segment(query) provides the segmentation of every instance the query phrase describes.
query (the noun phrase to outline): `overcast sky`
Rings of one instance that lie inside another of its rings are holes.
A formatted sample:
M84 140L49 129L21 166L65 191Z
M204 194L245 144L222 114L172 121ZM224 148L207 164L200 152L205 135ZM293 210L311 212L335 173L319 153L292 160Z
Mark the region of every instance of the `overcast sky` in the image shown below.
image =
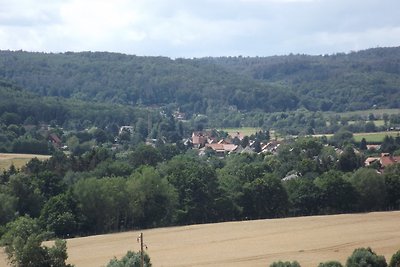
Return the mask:
M178 57L231 56L261 56L282 55L291 53L326 54L351 51L374 47L400 46L400 0L0 0L0 49L52 52L79 51L106 51L140 55Z

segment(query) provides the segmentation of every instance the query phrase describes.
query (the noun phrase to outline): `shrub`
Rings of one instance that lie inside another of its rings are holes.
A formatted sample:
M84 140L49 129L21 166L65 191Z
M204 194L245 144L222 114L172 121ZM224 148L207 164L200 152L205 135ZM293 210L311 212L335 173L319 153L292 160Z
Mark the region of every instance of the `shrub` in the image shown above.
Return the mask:
M300 267L300 265L297 261L289 262L290 261L285 262L279 261L280 262L275 262L270 265L270 267Z
M321 263L317 266L320 267L343 267L343 266L340 262L334 261L331 261L327 262Z
M390 261L389 267L400 267L400 250L398 250L392 257Z
M347 259L346 267L386 267L387 265L386 261L384 257L385 256L378 255L369 248L357 248L359 249L355 249L351 256Z
M7 224L5 230L7 231L1 236L0 245L5 246L5 251L8 257L9 263L11 266L18 267L33 267L37 266L44 267L73 267L73 265L67 264L66 261L68 257L67 252L66 240L56 240L54 246L50 247L42 246L42 243L45 239L46 235L40 228L36 220L26 216L24 217L20 217L14 221Z
M110 261L107 265L106 267L140 267L141 260L141 256L139 252L138 253L130 251L128 251L126 255L121 259L119 260L115 258ZM150 258L146 252L144 255L144 266L147 267L151 267L152 265L150 261Z

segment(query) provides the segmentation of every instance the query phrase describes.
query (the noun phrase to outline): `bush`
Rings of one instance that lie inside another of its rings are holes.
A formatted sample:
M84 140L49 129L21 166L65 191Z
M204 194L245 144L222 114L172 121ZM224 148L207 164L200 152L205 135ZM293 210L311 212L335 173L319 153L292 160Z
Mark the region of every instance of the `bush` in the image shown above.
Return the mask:
M119 260L115 258L110 261L107 265L106 267L140 267L141 260L141 256L139 252L138 253L130 251L128 251L126 255L121 259ZM144 255L144 266L147 267L151 267L152 265L150 261L150 258L146 252Z
M10 265L16 267L33 267L37 266L44 267L71 267L74 265L66 264L66 261L68 257L67 252L66 241L62 240L56 240L54 246L50 247L42 246L42 243L45 239L46 235L40 228L36 220L26 216L24 217L20 217L14 221L7 224L5 229L6 231L3 235L0 241L0 245L5 246L5 250Z
M398 250L392 257L390 261L389 267L400 267L400 250Z
M317 266L320 267L343 267L343 266L340 262L334 261L331 261L327 262L321 263Z
M346 267L386 267L387 265L386 261L384 257L385 256L378 255L369 248L359 248L354 250L353 254L347 259Z
M289 262L290 261L285 262L279 261L280 262L275 262L270 265L270 267L300 267L300 265L297 261Z

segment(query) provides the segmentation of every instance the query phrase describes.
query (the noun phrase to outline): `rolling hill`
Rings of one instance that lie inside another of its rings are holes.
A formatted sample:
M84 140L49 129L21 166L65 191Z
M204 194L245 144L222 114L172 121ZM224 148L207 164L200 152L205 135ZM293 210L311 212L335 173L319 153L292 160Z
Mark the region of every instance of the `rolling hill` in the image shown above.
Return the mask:
M155 267L189 267L206 266L220 267L225 266L238 267L245 266L264 267L275 261L282 260L296 260L304 267L316 267L321 261L336 260L344 264L348 256L358 247L370 247L379 254L385 255L387 262L395 252L400 249L400 212L376 212L374 213L302 217L292 218L248 221L184 226L144 230L144 240L148 247L148 252ZM128 250L138 251L139 245L136 240L140 232L139 231L77 238L68 240L69 262L73 263L78 267L97 267L106 265L111 258L120 257ZM5 267L4 254L0 258L0 267Z
M249 58L239 57L188 59L173 59L162 57L145 57L103 52L62 53L58 54L34 53L19 51L0 51L0 78L43 96L55 96L59 97L129 105L159 106L174 105L189 114L199 113L226 108L231 108L246 111L260 110L266 112L295 110L301 108L313 111L346 111L367 109L372 107L385 108L400 108L400 47L377 48L346 54L323 55L319 56L297 55Z

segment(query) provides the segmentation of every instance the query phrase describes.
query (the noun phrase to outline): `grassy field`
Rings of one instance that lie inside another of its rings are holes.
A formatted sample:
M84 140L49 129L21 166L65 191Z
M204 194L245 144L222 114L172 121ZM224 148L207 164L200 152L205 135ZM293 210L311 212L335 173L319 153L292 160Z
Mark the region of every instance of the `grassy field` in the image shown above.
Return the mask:
M16 168L20 168L23 166L30 160L35 157L39 159L40 160L44 160L49 158L50 156L46 155L26 154L20 154L4 153L0 153L0 171L8 169L13 163Z
M373 121L372 121L375 125L376 126L378 127L386 125L384 124L384 120L375 120ZM349 125L354 124L358 121L348 121L348 123ZM370 121L365 121L365 123L367 123Z
M365 133L355 133L353 134L354 140L357 142L359 142L363 139L361 138L365 138L367 142L374 143L382 143L386 135L396 137L400 132L396 131L392 131L388 132L384 131L386 132ZM332 134L318 134L316 135L312 135L315 137L319 137L326 136L328 139L332 137L334 135Z
M368 133L354 133L354 135L353 135L356 142L360 142L362 138L365 138L367 142L375 143L379 143L383 141L386 135L396 137L400 132L396 131L392 131L388 132L384 132Z
M239 132L244 135L250 136L263 129L259 128L251 127L240 127L238 128L224 128L218 129L224 131L231 135L233 135Z
M385 256L388 262L395 252L400 249L400 212L381 212L375 213L323 216L316 216L280 219L262 220L186 226L154 229L144 231L144 240L148 247L148 252L155 267L194 267L198 266L219 267L227 266L234 267L252 266L257 267L267 267L270 263L280 260L296 260L304 267L316 267L321 261L336 260L344 263L355 248L370 246L376 252ZM127 250L140 250L136 239L140 232L130 232L70 239L68 243L69 262L74 264L78 267L98 267L106 265L112 257L120 257L125 254ZM5 267L4 255L0 256L0 267Z
M376 116L381 116L386 113L387 114L389 115L394 114L398 114L400 113L400 109L372 109L368 110L364 110L347 112L339 113L334 113L343 116L351 116L356 115L367 116L372 113L373 114Z

